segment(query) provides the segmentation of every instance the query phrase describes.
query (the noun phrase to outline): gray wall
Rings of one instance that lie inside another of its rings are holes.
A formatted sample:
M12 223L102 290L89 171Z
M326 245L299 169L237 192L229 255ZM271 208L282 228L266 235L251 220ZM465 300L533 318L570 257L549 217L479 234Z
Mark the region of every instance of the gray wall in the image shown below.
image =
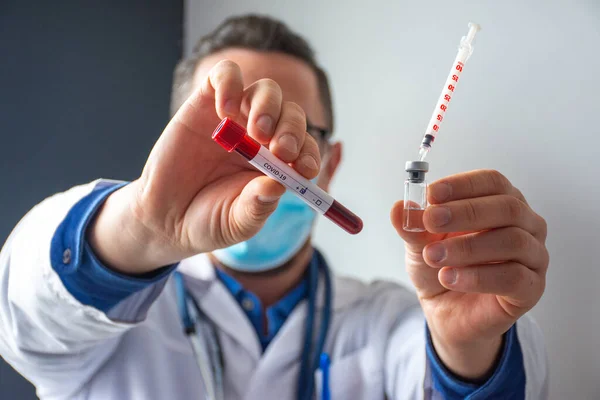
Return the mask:
M337 137L345 143L345 159L332 193L365 219L365 231L352 238L325 220L318 224L316 239L338 271L369 279L384 277L409 283L403 265L403 246L387 219L391 205L402 196L403 162L416 157L416 150L457 50L458 40L466 33L468 21L479 22L483 27L429 159L431 166L430 180L461 171L490 167L502 171L524 192L534 209L547 219L550 230L548 244L552 258L545 297L533 312L546 336L550 364L552 400L600 398L600 347L597 343L600 292L596 289L600 279L598 248L600 189L597 176L600 171L600 132L597 121L600 86L600 3L596 0L530 1L372 1L187 0L185 47L189 50L194 40L232 13L261 12L280 17L309 38L332 79L338 119Z
M73 1L13 1L1 0L0 8L0 243L4 242L11 229L32 206L50 194L100 177L130 179L139 174L149 150L167 122L172 69L181 52L183 1L159 0L141 2L112 0L92 3ZM0 399L35 399L33 388L0 359Z

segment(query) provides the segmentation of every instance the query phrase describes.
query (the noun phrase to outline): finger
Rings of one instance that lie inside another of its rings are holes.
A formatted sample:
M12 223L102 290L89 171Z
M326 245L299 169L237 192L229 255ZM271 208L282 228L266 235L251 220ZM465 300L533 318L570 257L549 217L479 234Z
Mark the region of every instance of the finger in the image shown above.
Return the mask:
M423 221L425 226L428 231L437 233L465 231L476 231L495 228L513 226L521 228L535 235L544 230L544 225L541 218L525 203L511 195L497 195L453 201L440 205L432 205L425 210Z
M295 103L291 102L284 102L282 106L280 117L272 139L269 145L269 149L279 158L284 161L289 163L293 162L297 159L306 139L306 117L303 109Z
M248 119L247 128L249 134L262 144L266 144L271 140L278 120L279 120L282 106L282 92L280 87L276 82L271 79L262 79L257 81L245 89L242 110L248 110Z
M428 200L430 204L436 204L465 199L496 195L511 195L517 198L523 202L526 202L524 197L520 191L512 186L511 182L503 175L497 171L493 170L477 170L450 176L434 182L429 186L428 193Z
M514 261L533 269L547 268L549 260L548 252L545 247L529 233L522 229L514 227L508 227L458 236L427 245L423 252L423 256L428 265L435 267L451 266L456 267L466 267L472 265L496 262Z
M203 97L214 98L216 112L220 118L229 117L235 117L239 114L243 95L243 82L241 70L237 64L229 60L222 60L211 69L207 77L201 85L201 92Z
M390 219L399 236L401 237L412 250L420 255L425 245L434 241L441 239L442 235L437 235L426 231L424 232L411 232L403 230L404 220L404 201L398 201L393 206L390 213Z
M437 270L426 265L423 259L423 249L425 245L434 241L441 239L441 235L435 235L428 232L408 232L403 229L403 223L404 201L399 201L393 205L390 215L391 222L401 238L405 241L406 270L414 286L417 290L421 298L431 298L447 290L439 283L437 276Z
M319 173L321 162L319 147L316 141L307 133L305 133L304 143L295 162L294 160L293 166L300 174L309 179L315 178Z
M232 220L230 226L232 226L232 239L235 243L249 239L261 229L267 219L277 207L278 201L285 192L285 188L279 183L265 176L260 176L253 179L246 185L241 193L236 199L232 205Z
M509 297L512 306L526 308L532 307L540 298L545 286L545 279L543 274L539 274L519 263L510 262L501 264L481 265L462 268L445 267L440 270L438 276L440 283L449 290L466 293L486 293Z

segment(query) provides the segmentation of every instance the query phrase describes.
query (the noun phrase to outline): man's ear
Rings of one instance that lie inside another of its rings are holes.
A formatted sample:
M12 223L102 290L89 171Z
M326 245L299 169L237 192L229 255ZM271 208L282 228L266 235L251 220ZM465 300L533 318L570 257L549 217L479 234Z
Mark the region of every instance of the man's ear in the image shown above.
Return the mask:
M320 175L318 181L319 186L323 188L328 192L331 181L337 170L342 158L342 143L338 142L334 142L330 147L325 157L325 162L322 166Z

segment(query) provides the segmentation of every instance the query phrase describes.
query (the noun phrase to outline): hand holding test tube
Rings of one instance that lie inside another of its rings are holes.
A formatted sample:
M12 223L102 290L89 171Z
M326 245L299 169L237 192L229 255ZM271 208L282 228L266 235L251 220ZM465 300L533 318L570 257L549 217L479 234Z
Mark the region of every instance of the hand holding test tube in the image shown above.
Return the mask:
M265 147L249 136L244 128L229 118L224 118L214 131L212 138L226 150L230 152L235 151L244 157L251 164L266 175L279 182L296 195L317 212L323 215L349 233L356 234L362 230L363 224L362 220L315 184L302 176L287 164L279 159Z

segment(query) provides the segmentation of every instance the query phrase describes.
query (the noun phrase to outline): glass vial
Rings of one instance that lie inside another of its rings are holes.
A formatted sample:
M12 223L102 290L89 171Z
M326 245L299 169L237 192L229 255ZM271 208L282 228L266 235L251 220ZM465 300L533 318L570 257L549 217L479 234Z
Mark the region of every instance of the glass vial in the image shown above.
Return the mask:
M427 162L421 161L406 162L406 170L408 177L405 182L403 220L403 230L413 232L423 232L426 230L423 223L423 216L427 203L427 183L424 178L429 166Z

